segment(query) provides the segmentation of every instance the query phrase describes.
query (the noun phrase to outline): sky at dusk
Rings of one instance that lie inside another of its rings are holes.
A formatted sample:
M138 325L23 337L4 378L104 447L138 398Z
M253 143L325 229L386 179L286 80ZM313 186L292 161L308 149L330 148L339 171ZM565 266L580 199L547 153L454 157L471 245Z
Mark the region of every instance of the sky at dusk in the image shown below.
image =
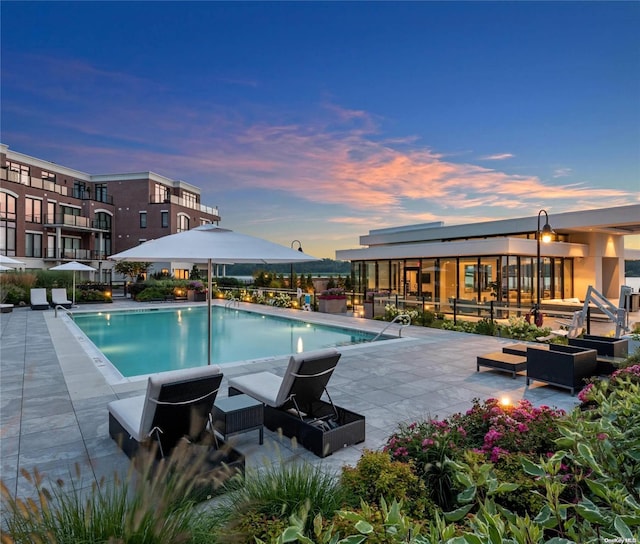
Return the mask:
M336 249L359 247L359 237L371 229L435 221L453 224L536 215L542 207L552 213L638 203L640 198L640 2L349 2L15 2L1 1L1 138L10 149L93 174L151 171L201 187L203 204L220 207L221 226L284 244L300 239L306 254L334 258Z

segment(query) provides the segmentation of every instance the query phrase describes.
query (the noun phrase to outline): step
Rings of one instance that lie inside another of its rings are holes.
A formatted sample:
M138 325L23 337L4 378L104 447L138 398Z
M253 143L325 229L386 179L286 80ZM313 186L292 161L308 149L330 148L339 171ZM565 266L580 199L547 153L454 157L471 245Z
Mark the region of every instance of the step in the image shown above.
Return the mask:
M527 360L526 356L516 355L500 352L494 352L477 357L477 371L479 371L481 366L488 367L497 370L509 372L512 374L512 378L516 378L516 373L522 371L526 370L526 364Z

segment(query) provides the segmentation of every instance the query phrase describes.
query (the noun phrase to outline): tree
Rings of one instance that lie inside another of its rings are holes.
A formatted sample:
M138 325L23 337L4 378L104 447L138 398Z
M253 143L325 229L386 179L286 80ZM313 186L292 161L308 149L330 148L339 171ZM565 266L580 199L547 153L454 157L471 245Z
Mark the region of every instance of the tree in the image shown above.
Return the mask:
M148 270L152 263L148 262L120 261L115 264L114 269L116 272L126 277L130 277L132 282L141 275L146 274Z

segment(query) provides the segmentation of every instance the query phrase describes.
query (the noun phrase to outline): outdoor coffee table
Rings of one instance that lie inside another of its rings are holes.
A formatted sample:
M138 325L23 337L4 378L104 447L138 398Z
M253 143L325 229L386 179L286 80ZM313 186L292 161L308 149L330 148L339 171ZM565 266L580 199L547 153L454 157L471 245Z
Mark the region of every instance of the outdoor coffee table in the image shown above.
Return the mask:
M242 394L216 400L211 412L213 424L213 429L221 435L226 440L228 436L255 430L259 430L259 444L263 444L263 434L264 408L261 402L252 398L247 395Z

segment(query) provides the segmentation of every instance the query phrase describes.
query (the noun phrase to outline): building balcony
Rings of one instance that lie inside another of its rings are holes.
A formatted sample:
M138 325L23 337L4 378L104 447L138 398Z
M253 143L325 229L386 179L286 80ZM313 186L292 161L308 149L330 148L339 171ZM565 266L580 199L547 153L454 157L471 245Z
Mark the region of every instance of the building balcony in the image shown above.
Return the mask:
M217 207L211 207L200 204L200 203L178 197L174 195L170 195L166 198L161 198L151 195L149 200L150 204L172 204L195 210L218 217L219 217L219 211Z
M38 178L22 175L18 172L10 170L4 167L0 169L0 181L7 181L17 183L31 187L56 193L64 196L68 196L68 188L65 186L58 185L48 180L43 180Z
M44 215L44 225L50 227L63 227L70 230L95 231L99 231L110 232L110 228L104 221L94 220L85 216L80 216L58 213L60 214L48 215Z
M107 254L103 251L84 249L70 249L66 248L60 249L52 249L46 248L44 254L44 260L81 261L87 261L106 260Z

